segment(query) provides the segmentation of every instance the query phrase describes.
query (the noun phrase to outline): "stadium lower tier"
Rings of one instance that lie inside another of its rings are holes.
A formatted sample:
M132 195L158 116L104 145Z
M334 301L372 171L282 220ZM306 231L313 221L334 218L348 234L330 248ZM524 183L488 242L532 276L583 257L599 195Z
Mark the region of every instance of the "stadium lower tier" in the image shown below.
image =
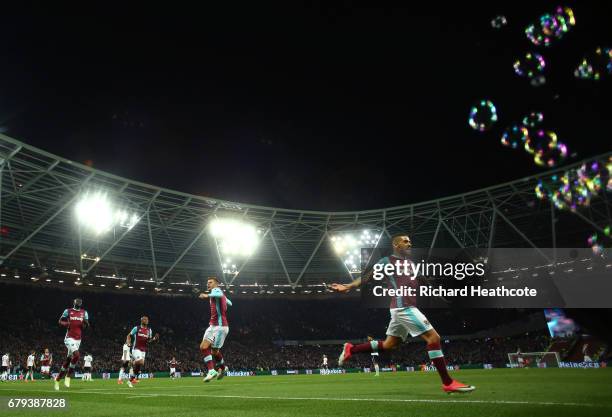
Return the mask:
M85 331L80 350L93 356L94 372L116 372L121 364L122 346L128 333L144 314L149 315L151 328L160 335L160 342L150 346L143 371L168 371L168 360L175 356L180 363L177 369L184 372L200 370L203 366L199 345L209 319L209 304L195 298L91 292L82 289L70 291L31 285L2 284L0 288L0 352L10 354L14 366L25 368L25 359L34 350L38 359L43 348L49 348L54 357L56 367L60 365L65 353L63 329L58 326L57 320L65 308L70 307L73 297L82 297L92 325ZM236 296L229 312L230 332L222 351L229 368L235 370L314 369L321 367L323 354L328 356L330 367L335 365L342 346L325 341L363 340L369 335L384 339L390 311L364 309L358 300L347 300L340 297L324 300L242 299ZM430 310L425 313L443 338L442 348L449 364L461 365L483 363L505 366L508 352L544 351L550 344L543 319L541 330L517 333L511 336L501 336L485 331L533 317L534 311L516 310ZM419 366L429 362L424 343L413 339L393 352L383 352L378 360L381 366ZM371 355L354 356L350 366L357 368L371 366ZM299 341L319 341L308 345ZM450 338L443 337L451 334L456 336Z

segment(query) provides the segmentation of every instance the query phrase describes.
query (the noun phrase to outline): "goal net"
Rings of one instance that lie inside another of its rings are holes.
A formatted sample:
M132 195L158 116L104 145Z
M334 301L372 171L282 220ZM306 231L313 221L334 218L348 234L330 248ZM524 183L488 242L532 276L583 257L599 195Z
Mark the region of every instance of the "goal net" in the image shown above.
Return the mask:
M508 358L510 367L514 368L533 367L531 368L541 367L539 368L548 367L559 367L560 358L558 352L518 352L516 353L508 353Z

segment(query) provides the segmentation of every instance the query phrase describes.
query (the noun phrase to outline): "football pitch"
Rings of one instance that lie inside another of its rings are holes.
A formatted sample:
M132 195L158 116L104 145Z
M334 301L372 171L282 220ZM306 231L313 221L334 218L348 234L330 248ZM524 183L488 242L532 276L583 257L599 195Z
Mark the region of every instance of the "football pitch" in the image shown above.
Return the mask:
M612 369L496 369L492 370L465 370L452 373L456 378L477 386L477 390L470 394L446 394L441 391L437 374L428 372L411 372L385 373L378 377L368 374L231 377L205 384L200 378L190 377L175 380L159 379L143 380L132 389L113 380L86 382L73 379L71 388L55 392L50 380L40 380L33 383L7 382L0 384L0 396L4 404L0 409L0 415L65 416L261 416L352 416L454 416L608 416L612 415ZM9 398L33 398L65 398L69 405L68 411L30 410L7 410L6 403Z

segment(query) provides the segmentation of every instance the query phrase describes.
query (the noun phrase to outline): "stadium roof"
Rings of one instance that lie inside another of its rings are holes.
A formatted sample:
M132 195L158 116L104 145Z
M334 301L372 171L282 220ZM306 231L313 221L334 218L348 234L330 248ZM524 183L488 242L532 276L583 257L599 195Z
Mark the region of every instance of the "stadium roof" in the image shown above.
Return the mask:
M280 288L314 288L332 280L348 280L350 275L342 260L334 253L330 239L331 235L347 232L359 233L365 229L382 234L379 245L386 246L395 233L408 233L417 247L523 247L584 246L588 232L599 230L611 223L610 206L605 192L588 207L573 213L556 211L550 202L537 200L533 192L538 180L580 165L582 161L534 176L462 194L420 203L364 211L334 212L295 210L238 203L174 191L116 176L49 153L0 134L1 220L0 259L7 265L66 272L82 277L133 280L158 283L185 282L196 284L209 275L223 276L227 284L253 286L257 283ZM227 217L253 223L261 233L261 243L256 252L236 268L239 272L224 273L218 245L206 226L213 219ZM82 194L94 191L106 192L115 203L141 219L131 228L116 227L108 233L96 236L83 232L75 220L75 206ZM612 152L588 159L609 160ZM419 185L420 177L408 178L413 187Z

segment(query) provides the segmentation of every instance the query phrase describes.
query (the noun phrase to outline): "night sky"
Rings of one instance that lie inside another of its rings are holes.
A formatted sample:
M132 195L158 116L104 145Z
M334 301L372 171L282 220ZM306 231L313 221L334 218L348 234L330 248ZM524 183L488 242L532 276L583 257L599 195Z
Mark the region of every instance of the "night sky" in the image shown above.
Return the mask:
M11 137L79 162L92 161L94 167L129 178L190 193L248 203L289 208L328 210L367 209L409 203L460 193L541 172L524 151L504 149L499 142L503 129L533 110L543 111L546 123L579 159L611 150L612 77L598 83L576 79L572 74L582 55L598 46L612 46L611 6L601 2L567 2L575 11L577 26L550 48L534 47L522 33L526 25L558 3L469 5L444 6L439 2L403 8L367 8L345 1L336 6L292 2L292 6L242 8L238 2L225 9L129 10L110 8L89 13L57 9L35 9L16 15L4 13L0 21L0 129ZM513 73L512 62L527 51L539 51L547 59L546 85L536 88ZM476 133L467 124L469 107L483 97L495 102L501 119L489 133ZM490 20L503 13L509 24L498 31L491 27Z

